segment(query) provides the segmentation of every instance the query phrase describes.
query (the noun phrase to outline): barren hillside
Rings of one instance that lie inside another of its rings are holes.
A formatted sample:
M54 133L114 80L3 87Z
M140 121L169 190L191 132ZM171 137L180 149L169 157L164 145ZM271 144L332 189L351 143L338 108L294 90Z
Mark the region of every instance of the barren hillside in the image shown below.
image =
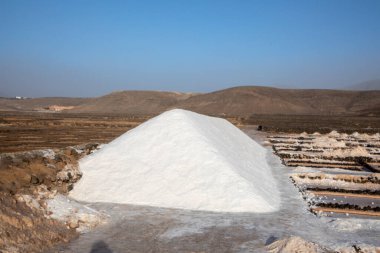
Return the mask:
M283 89L253 86L247 87L237 87L192 97L180 103L179 107L188 109L203 113L212 114L240 115L239 116L254 114L294 114L321 115L344 114L360 114L362 110L367 112L376 107L380 106L380 91L357 91L323 90Z
M42 98L21 100L0 98L0 111L37 111L52 105L69 106L75 107L64 111L74 113L109 113L135 115L154 115L172 108L181 108L207 114L217 115L246 116L254 114L280 114L313 115L379 115L380 101L380 91L359 91L295 89L284 89L256 86L248 86L244 87L236 87L204 94L196 94L154 91L127 91L115 92L98 98Z
M347 87L348 90L380 90L380 79L376 79L378 80L371 80L364 82L360 83Z
M113 113L118 113L136 115L148 115L157 114L164 111L169 108L174 107L182 100L184 100L192 96L191 94L172 92L148 91L122 91L120 92L115 92L101 97L95 98L74 108L71 112L90 112Z

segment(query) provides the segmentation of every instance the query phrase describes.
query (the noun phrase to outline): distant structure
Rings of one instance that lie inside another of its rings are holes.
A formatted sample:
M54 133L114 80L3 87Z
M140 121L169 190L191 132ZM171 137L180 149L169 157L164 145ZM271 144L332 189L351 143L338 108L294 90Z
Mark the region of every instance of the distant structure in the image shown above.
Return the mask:
M28 98L26 97L16 96L15 99L21 100L26 99Z
M45 109L51 111L59 112L65 110L69 110L74 108L74 106L64 106L56 105L53 105L49 106L43 109Z

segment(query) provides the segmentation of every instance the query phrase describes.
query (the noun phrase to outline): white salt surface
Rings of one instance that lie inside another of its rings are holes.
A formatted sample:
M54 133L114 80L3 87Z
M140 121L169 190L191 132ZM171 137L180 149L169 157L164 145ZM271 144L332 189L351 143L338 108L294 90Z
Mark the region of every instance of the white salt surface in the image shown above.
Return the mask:
M280 205L280 195L270 168L266 161L266 150L226 120L202 115L188 111L175 109L164 113L144 123L116 139L97 152L80 161L80 168L83 173L83 178L75 185L74 189L70 194L74 199L90 202L103 202L155 206L162 207L227 212L272 212L278 210Z
M68 223L75 220L78 225L77 232L88 232L92 228L104 222L106 218L102 214L95 210L85 205L76 202L71 200L65 196L58 194L53 198L47 200L47 208L51 213L50 217L56 219L63 221L63 222Z

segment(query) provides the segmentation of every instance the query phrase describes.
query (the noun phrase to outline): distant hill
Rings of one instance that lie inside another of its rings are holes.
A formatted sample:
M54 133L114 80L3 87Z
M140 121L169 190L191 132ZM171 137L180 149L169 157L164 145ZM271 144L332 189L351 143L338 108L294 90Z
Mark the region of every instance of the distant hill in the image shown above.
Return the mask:
M246 116L254 114L277 114L332 115L379 115L380 101L380 91L359 91L337 90L299 89L285 89L257 86L246 86L244 87L236 87L204 94L192 94L171 92L149 91L129 91L115 92L98 98L44 98L20 100L12 99L0 99L0 110L27 111L41 110L41 108L46 108L50 105L73 106L75 108L64 112L81 113L92 113L142 115L154 115L173 108L181 108L211 115Z
M380 79L376 79L378 80L372 80L360 83L347 87L348 90L380 90Z
M140 115L151 115L160 113L171 107L175 107L181 100L184 100L192 96L192 94L172 92L150 91L123 91L119 92L116 92L100 97L92 99L70 111L75 112L94 112L117 113Z
M212 114L240 115L261 114L306 114L319 115L342 114L358 114L362 111L375 107L376 105L380 106L380 91L352 91L330 90L294 89L280 89L276 88L248 86L249 87L237 87L192 97L180 103L179 107L184 108L203 113Z

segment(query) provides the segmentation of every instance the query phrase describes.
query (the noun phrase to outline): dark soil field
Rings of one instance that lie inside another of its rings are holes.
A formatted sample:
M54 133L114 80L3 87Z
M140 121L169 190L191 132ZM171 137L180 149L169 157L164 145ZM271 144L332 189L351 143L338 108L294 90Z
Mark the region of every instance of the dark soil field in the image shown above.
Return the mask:
M380 117L376 116L368 117L370 116L344 116L312 115L254 115L248 118L243 118L239 120L245 125L262 125L263 131L274 132L297 133L307 132L308 133L318 132L323 133L328 133L334 130L350 134L356 131L360 133L366 133L371 134L380 132Z
M136 118L129 116L108 116L96 114L92 115L86 114L38 113L12 112L2 112L0 116L0 153L9 152L25 151L30 150L52 148L61 148L80 144L91 143L106 143L114 139L128 130L138 125L150 117L144 117Z

